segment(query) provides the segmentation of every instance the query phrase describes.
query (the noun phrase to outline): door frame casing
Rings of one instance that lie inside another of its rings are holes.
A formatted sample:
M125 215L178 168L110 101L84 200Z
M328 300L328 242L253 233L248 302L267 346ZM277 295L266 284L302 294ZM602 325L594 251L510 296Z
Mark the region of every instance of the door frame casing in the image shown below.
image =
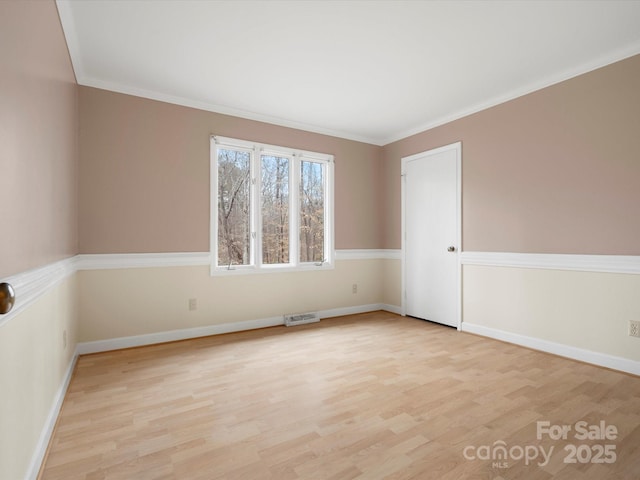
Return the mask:
M456 154L456 250L456 285L457 287L456 304L457 330L460 331L462 327L462 268L461 264L462 242L462 141L457 142L421 152L401 158L401 260L402 262L401 273L402 288L401 311L402 316L406 316L406 226L406 165L413 160L427 156L434 155L451 150L455 150Z

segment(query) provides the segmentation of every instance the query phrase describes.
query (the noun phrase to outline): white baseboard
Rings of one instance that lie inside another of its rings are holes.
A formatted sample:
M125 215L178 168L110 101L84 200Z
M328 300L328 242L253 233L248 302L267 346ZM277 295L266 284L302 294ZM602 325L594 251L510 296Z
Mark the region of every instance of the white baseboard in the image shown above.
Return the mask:
M87 354L155 344L201 337L234 332L284 325L284 318L281 316L262 319L221 324L153 333L88 342L78 344L78 350L79 354Z
M46 419L36 446L30 461L25 480L37 480L51 437L71 379L78 356L77 348L66 371L63 380L56 393L53 404Z
M35 449L32 455L25 480L37 480L51 437L71 379L78 356L84 354L88 354L186 339L284 325L284 316L222 324L133 336L81 343L77 344L74 354L66 371L62 382L54 398L53 403L43 427ZM366 305L331 309L318 312L321 318L327 318L383 310L395 313L399 310L399 307L383 304L370 304Z
M388 304L380 304L380 309L385 311L399 315L403 315L402 308L401 306L392 305Z
M321 319L362 313L366 313L381 310L382 308L380 304L367 304L358 306L337 308L333 309L323 310L318 312Z
M155 333L79 343L77 347L77 354L81 355L155 344L188 339L214 335L244 331L275 326L284 325L284 316L275 317L230 323L218 324L200 327L159 332ZM345 307L318 311L320 318L330 318L340 316L371 312L381 310L398 313L401 307L383 304L368 304L359 306Z
M480 325L462 322L462 331L479 335L495 339L572 359L636 375L640 375L640 362L615 356L592 351L533 337L526 336L493 328Z

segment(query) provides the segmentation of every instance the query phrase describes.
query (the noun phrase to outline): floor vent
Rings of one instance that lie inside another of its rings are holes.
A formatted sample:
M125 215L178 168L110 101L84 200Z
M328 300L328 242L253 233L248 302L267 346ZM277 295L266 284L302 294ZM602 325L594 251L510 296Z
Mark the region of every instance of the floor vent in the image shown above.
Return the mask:
M293 326L312 323L321 321L318 313L312 312L314 313L293 314L285 315L284 317L286 326Z

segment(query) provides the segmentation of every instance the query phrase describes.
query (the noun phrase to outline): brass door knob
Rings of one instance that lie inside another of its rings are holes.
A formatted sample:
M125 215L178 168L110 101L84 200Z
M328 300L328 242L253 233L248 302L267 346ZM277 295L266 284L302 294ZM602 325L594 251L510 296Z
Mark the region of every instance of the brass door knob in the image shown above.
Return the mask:
M0 314L6 314L12 309L15 302L15 293L13 288L10 284L6 283L0 283Z

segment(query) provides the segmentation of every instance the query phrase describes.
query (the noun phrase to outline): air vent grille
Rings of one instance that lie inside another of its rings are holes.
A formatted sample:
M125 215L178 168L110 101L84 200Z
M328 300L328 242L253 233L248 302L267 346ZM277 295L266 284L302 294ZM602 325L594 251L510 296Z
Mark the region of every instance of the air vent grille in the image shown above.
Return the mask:
M309 313L293 314L289 314L284 316L286 326L293 326L311 323L318 322L320 321L319 315L315 312L311 312Z

